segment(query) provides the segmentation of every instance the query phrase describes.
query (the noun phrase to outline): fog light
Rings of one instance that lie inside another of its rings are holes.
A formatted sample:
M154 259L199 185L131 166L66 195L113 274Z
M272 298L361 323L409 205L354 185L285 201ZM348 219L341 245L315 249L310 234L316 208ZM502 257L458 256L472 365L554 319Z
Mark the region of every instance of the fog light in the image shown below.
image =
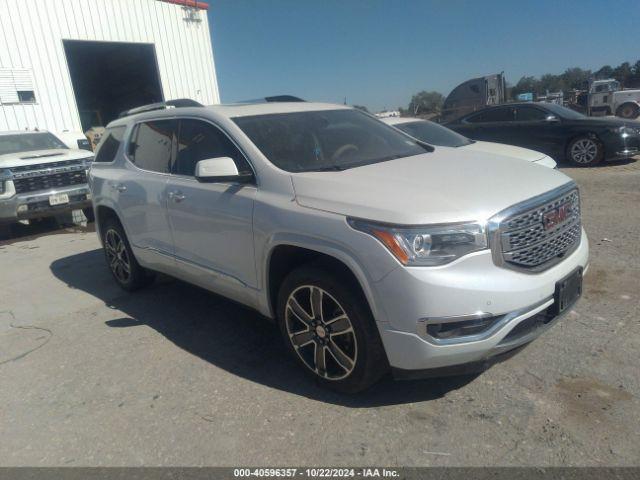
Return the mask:
M23 205L19 205L17 208L17 212L19 213L23 213L28 211L28 205L24 204Z
M436 339L448 339L473 335L481 333L490 328L500 317L488 316L483 318L479 318L457 321L450 321L439 323L428 323L426 326L426 333Z

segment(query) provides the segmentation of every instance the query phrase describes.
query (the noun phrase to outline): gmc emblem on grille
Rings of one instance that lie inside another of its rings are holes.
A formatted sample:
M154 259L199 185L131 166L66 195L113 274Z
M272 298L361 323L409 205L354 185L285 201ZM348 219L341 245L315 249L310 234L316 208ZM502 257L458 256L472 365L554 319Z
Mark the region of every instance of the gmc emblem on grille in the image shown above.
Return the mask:
M568 202L550 211L545 213L542 218L543 224L545 230L549 230L557 226L566 221L569 217L571 213L571 206L570 202Z

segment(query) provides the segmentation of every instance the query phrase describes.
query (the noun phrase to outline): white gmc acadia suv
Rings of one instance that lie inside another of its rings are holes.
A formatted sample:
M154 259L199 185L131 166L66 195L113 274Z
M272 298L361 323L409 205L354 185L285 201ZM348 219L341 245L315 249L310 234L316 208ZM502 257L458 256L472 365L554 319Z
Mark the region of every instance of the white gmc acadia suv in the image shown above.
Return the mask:
M538 336L566 313L582 293L582 276L588 266L588 242L580 221L580 199L576 184L563 173L525 161L479 151L429 146L360 111L343 106L301 102L198 106L185 101L142 108L109 124L89 173L97 226L111 273L121 286L130 291L150 283L154 271L161 271L240 302L277 321L287 349L306 371L324 385L347 393L365 389L390 370L398 377L423 377L482 369Z

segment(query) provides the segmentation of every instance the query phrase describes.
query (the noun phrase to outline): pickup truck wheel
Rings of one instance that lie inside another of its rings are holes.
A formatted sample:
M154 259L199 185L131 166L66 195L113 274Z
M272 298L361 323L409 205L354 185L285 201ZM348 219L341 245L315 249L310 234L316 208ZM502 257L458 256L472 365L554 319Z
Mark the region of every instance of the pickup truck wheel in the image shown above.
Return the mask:
M619 107L616 112L616 116L627 119L633 119L637 118L640 112L640 108L636 105L631 103L626 103Z
M114 278L120 287L127 291L134 291L143 287L149 284L153 281L153 275L145 269L139 265L134 256L124 231L120 223L115 220L108 220L105 224L102 230L103 234L103 248L108 266Z
M596 139L589 136L581 136L572 140L567 147L567 157L571 163L577 166L590 166L601 162L604 156L604 151L602 145Z
M91 223L95 221L95 216L94 211L92 207L87 207L89 208L85 208L82 210L87 222L87 223Z
M278 323L287 349L306 372L324 386L344 393L354 393L365 389L377 381L387 372L388 366L385 353L375 323L361 294L338 276L317 267L302 267L291 272L284 281L278 296Z

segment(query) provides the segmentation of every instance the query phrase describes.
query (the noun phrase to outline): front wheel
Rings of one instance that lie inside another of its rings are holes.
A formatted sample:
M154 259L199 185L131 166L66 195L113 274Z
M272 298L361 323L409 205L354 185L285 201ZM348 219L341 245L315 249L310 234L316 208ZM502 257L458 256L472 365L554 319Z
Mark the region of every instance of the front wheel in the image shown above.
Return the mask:
M604 151L602 145L598 140L589 136L582 136L572 140L567 147L567 157L571 163L577 166L590 166L601 162L604 156Z
M106 259L109 268L114 278L120 287L127 291L134 291L147 285L153 281L153 274L140 266L134 256L124 230L119 222L114 219L111 219L106 222L102 230L103 236L103 246Z
M278 305L278 324L288 350L305 371L323 386L346 393L353 393L366 389L382 377L389 368L377 328L365 300L359 289L332 273L321 268L309 266L296 269L287 276L279 292Z

